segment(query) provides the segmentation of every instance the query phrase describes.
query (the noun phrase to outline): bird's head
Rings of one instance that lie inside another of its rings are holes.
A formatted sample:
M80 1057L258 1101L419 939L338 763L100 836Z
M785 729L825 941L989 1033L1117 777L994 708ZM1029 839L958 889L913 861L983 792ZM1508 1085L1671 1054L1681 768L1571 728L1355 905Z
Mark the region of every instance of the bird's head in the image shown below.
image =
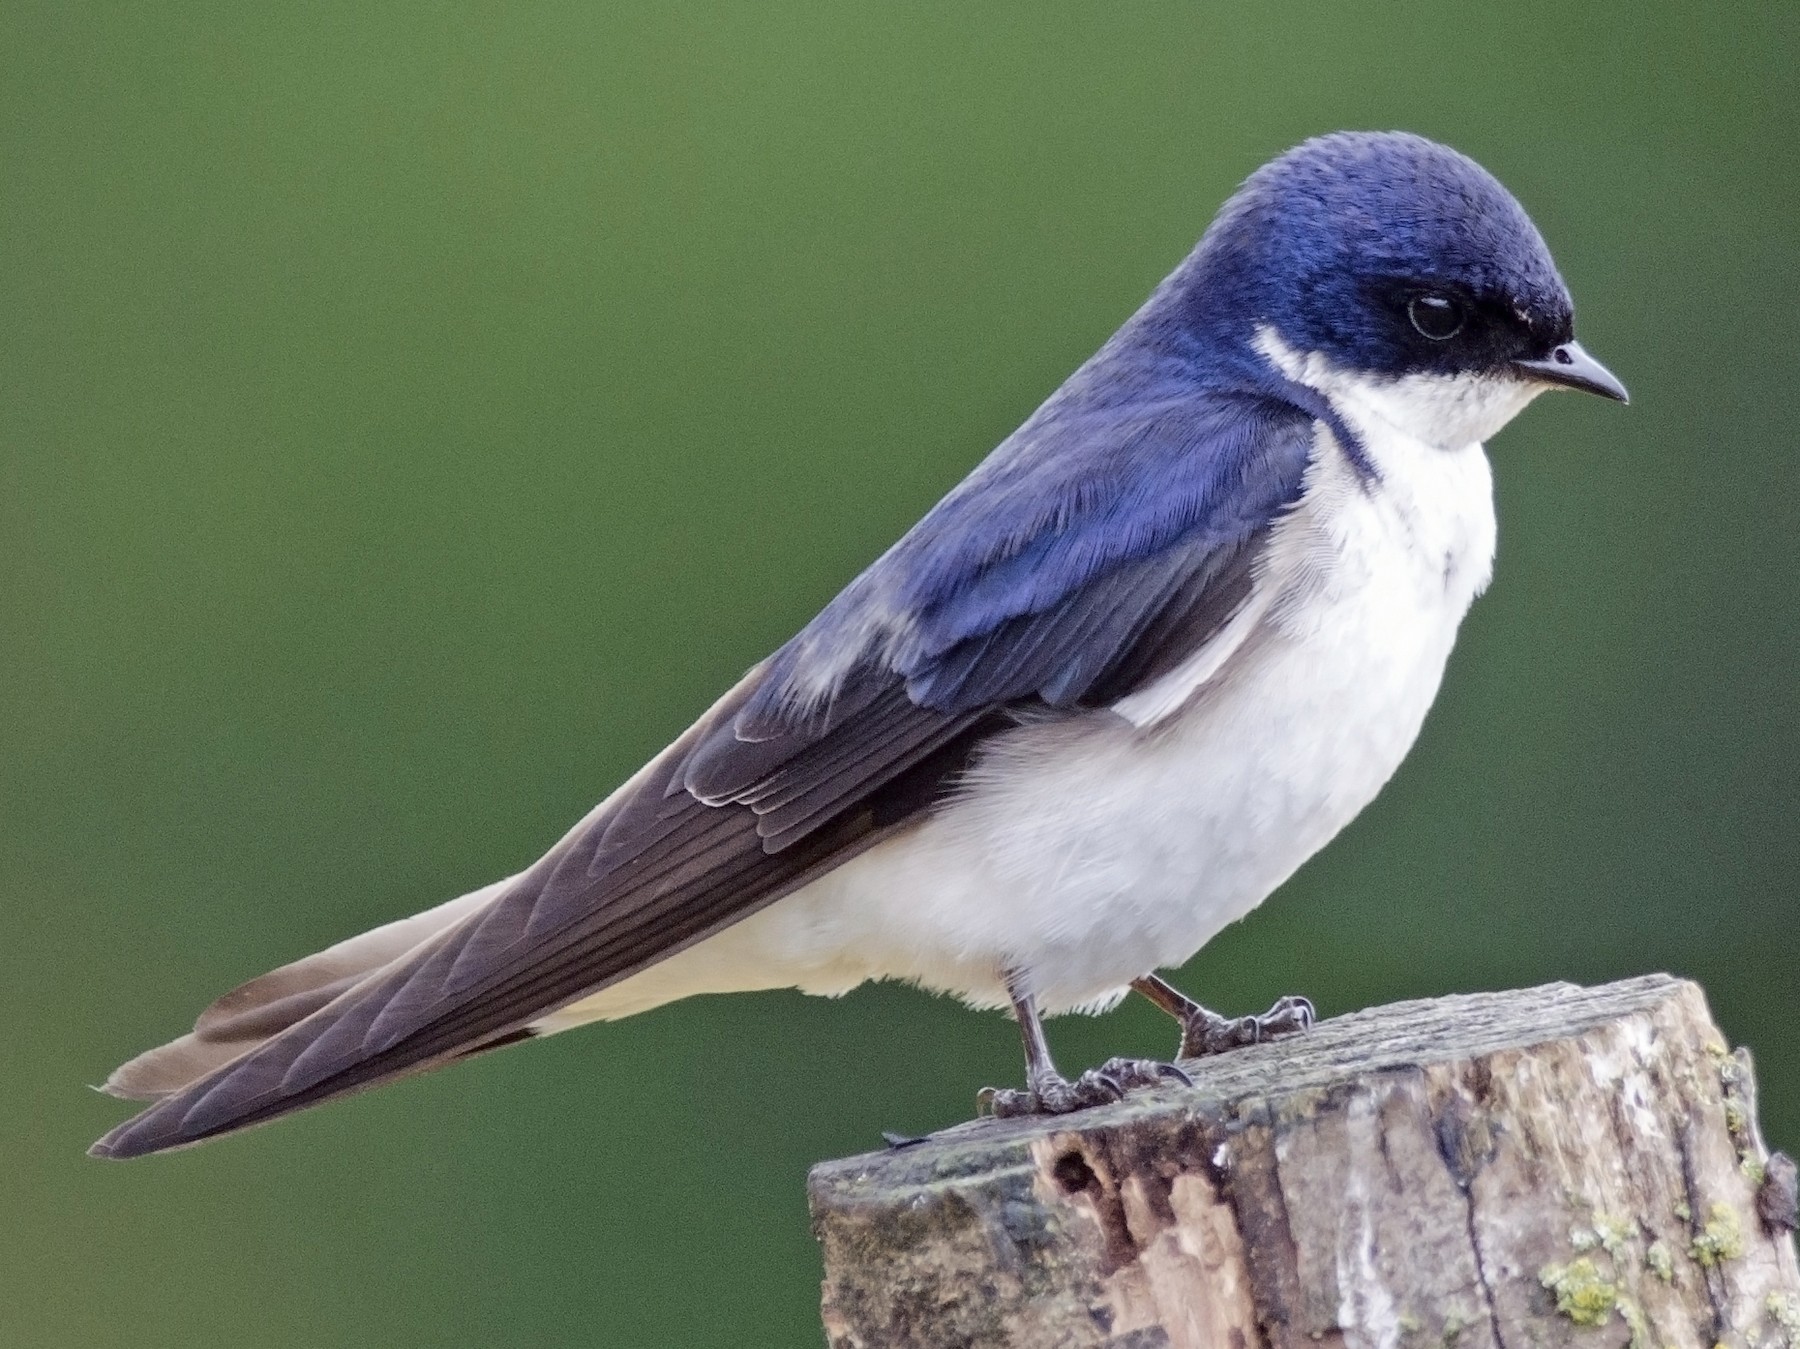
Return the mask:
M1184 271L1192 321L1231 341L1249 341L1288 374L1310 383L1345 379L1404 388L1421 408L1460 407L1476 438L1484 438L1545 388L1568 386L1625 402L1624 386L1574 341L1572 301L1544 241L1518 201L1489 173L1463 154L1415 135L1403 133L1336 133L1306 142L1259 169L1226 205Z

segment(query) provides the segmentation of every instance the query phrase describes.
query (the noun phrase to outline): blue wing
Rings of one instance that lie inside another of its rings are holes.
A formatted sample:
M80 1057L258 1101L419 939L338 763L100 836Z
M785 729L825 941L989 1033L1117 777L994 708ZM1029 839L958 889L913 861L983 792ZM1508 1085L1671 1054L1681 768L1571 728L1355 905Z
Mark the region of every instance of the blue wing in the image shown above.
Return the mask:
M1120 695L1120 673L1145 664L1135 647L1174 606L1191 608L1218 587L1236 590L1274 520L1299 497L1315 420L1299 407L1257 393L1186 396L1150 406L1033 418L772 659L766 679L734 726L749 740L837 720L831 672L882 669L900 677L917 705L951 714L1029 696L1063 708Z
M1250 592L1252 567L1275 519L1300 495L1315 422L1312 413L1274 397L1194 394L1162 402L1084 407L1072 396L1052 401L815 620L600 809L481 909L382 968L260 1005L229 995L195 1035L226 1034L243 1053L202 1076L168 1081L155 1104L108 1135L94 1151L119 1158L189 1144L526 1037L537 1019L632 974L789 893L916 818L987 739L1011 728L1024 708L1076 710L1120 697L1178 664L1226 624Z
M856 795L939 750L977 724L1024 703L1066 710L1111 702L1181 663L1227 622L1250 593L1253 566L1274 522L1300 495L1316 422L1307 410L1260 393L1189 395L1130 408L1104 407L1060 415L1054 400L773 657L741 707L697 743L686 763L679 784L700 801L749 805L758 811L767 847L778 849L844 808Z

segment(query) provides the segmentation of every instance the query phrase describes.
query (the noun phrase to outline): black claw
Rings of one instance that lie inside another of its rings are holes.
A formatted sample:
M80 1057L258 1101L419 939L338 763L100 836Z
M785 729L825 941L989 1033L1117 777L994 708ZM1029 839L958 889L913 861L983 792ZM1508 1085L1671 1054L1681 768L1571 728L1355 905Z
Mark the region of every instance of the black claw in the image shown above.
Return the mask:
M1192 1079L1178 1065L1147 1060L1117 1058L1086 1072L1072 1082L1060 1077L1042 1077L1026 1090L985 1088L977 1095L977 1114L1000 1118L1012 1118L1030 1115L1060 1115L1121 1100L1133 1089L1173 1080L1192 1087Z
M1296 994L1280 999L1263 1015L1228 1019L1201 1008L1184 1019L1180 1055L1185 1058L1202 1057L1303 1032L1316 1023L1316 1012L1311 1001Z
M1115 1058L1102 1065L1097 1071L1111 1079L1120 1083L1129 1091L1136 1088L1156 1086L1171 1078L1191 1087L1193 1081L1178 1065L1154 1060Z
M1279 1021L1285 1018L1291 1017L1298 1021L1302 1029L1309 1029L1317 1020L1315 1007L1308 998L1298 995L1288 995L1278 1000L1261 1019L1265 1021Z
M1014 1118L1043 1113L1041 1102L1034 1092L987 1087L977 1094L977 1114L1001 1119Z

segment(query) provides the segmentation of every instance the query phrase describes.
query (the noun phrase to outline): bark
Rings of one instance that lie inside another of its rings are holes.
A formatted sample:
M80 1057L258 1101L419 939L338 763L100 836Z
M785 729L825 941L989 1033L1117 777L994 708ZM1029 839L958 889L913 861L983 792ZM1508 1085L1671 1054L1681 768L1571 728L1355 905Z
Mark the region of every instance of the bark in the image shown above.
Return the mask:
M1324 1022L1303 1036L1188 1064L1196 1085L1139 1092L1115 1105L1050 1120L970 1122L913 1146L818 1165L809 1179L815 1230L825 1250L824 1325L832 1349L1026 1347L1033 1349L1565 1349L1800 1349L1800 1279L1792 1240L1793 1166L1767 1154L1757 1129L1749 1055L1728 1052L1697 985L1657 975L1587 990L1569 985L1396 1004Z

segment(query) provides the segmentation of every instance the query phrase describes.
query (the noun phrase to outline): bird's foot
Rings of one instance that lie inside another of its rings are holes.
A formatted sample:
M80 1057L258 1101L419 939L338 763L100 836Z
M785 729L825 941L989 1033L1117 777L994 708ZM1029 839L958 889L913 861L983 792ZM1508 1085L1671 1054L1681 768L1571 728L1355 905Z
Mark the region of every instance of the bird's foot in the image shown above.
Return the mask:
M1129 1090L1173 1081L1192 1086L1191 1078L1175 1064L1143 1059L1114 1058L1071 1081L1053 1071L1035 1075L1030 1087L1024 1090L985 1088L977 1095L978 1111L1001 1119L1038 1115L1060 1115L1122 1099Z
M1316 1019L1315 1009L1306 997L1290 995L1280 999L1263 1015L1227 1018L1198 1005L1181 1017L1183 1032L1179 1052L1181 1059L1204 1057L1239 1047L1298 1034L1310 1028Z

